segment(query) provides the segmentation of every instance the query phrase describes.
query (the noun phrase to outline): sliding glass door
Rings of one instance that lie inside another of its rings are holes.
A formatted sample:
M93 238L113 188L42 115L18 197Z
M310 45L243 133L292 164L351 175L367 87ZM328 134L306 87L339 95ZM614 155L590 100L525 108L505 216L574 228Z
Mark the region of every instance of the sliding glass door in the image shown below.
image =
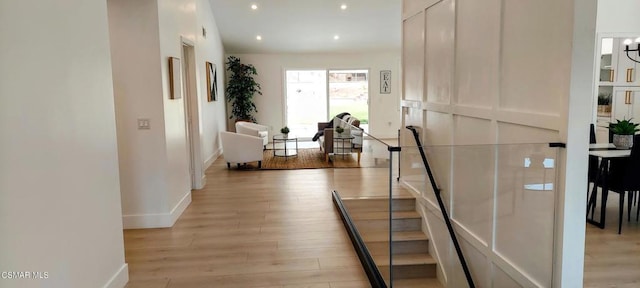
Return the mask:
M317 122L327 121L327 70L286 70L286 124L294 134L303 139L310 139L317 131Z
M361 123L360 127L365 129L368 133L368 128L369 110L368 105L369 93L369 75L368 70L330 70L328 75L329 83L329 115L332 117L343 112L347 112L359 119Z
M369 114L368 110L369 90L369 71L362 69L357 70L286 70L286 110L285 122L292 132L302 139L310 139L317 131L317 123L327 121L339 113L347 112L359 119L362 127L368 132Z

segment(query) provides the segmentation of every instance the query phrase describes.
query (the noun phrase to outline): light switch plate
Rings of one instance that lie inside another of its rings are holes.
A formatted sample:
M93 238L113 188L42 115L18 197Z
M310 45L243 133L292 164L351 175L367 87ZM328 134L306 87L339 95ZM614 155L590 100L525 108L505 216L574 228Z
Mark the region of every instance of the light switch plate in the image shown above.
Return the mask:
M144 118L138 118L138 129L150 129L150 119Z

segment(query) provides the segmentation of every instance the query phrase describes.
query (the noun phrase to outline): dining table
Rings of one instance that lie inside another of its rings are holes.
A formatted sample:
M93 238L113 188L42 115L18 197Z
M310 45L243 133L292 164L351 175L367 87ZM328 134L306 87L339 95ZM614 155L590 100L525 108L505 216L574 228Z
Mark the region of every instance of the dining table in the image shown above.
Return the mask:
M617 149L612 143L597 143L589 145L589 156L597 157L600 163L598 167L598 171L595 178L595 182L587 204L587 222L596 226L602 229L605 227L606 209L606 204L608 196L608 185L606 176L609 172L609 167L612 161L630 156L631 150L629 149ZM598 187L600 183L602 193L600 209L600 219L594 219L595 212L598 193Z

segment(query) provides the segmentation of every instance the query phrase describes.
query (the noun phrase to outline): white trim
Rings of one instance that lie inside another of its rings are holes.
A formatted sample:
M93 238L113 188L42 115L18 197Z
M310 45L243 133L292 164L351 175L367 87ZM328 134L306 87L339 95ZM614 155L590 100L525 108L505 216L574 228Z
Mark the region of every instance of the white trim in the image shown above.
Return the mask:
M195 47L195 42L190 39L185 37L186 36L181 35L180 38L180 42L186 44L190 46Z
M128 264L124 263L120 268L107 282L103 287L104 288L120 288L125 287L129 279L128 270Z
M166 228L171 227L182 214L191 202L191 191L188 191L185 195L176 205L169 213L145 214L123 215L123 229L137 229L160 228Z
M170 215L171 219L171 223L169 227L172 227L175 223L192 201L191 195L191 191L187 191L183 197L176 205L171 211L169 215Z
M204 163L204 171L205 171L214 163L217 158L221 156L223 152L222 149L219 149L213 153ZM203 172L203 178L206 177ZM205 183L206 182L203 182L203 187Z

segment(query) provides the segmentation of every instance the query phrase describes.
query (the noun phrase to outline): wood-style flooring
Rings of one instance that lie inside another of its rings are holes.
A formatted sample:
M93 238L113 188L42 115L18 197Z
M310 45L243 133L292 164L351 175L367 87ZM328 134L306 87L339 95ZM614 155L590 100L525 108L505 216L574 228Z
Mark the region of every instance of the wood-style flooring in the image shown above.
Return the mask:
M632 218L630 222L627 221L627 210L625 206L624 219L622 225L622 234L617 234L618 228L618 193L610 193L607 205L607 215L605 229L601 229L590 224L586 224L586 231L584 279L584 287L618 287L623 288L640 287L640 223L635 220L637 206L632 207Z
M127 287L163 288L216 287L315 287L319 288L354 287L370 287L331 198L333 169L319 169L272 171L247 171L227 170L225 163L221 157L206 171L207 183L206 188L192 192L192 203L172 228L160 229L125 230L125 258L129 265L130 279Z
M224 160L220 158L207 171L207 187L192 193L193 202L172 228L158 229L126 230L124 234L126 261L129 265L130 281L127 287L157 288L176 287L322 287L369 287L368 282L332 202L330 194L332 187L340 187L341 195L353 197L388 195L388 185L376 184L378 180L388 184L388 169L322 169L267 171L245 171L227 170ZM617 193L611 193L608 208L607 228L603 230L587 224L584 281L585 287L640 287L640 223L633 218L631 222L624 221L622 235L617 235Z

